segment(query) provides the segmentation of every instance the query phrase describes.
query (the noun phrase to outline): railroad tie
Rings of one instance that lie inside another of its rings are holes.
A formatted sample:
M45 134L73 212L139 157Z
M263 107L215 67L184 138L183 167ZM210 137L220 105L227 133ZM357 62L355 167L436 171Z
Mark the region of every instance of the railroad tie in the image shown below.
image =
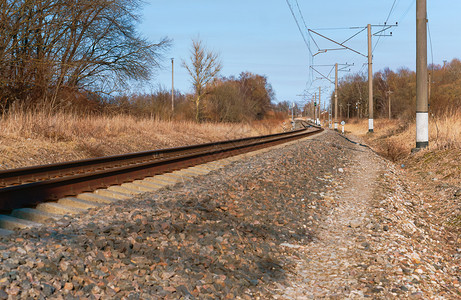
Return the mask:
M178 181L173 181L163 180L157 176L153 176L155 177L148 177L143 179L143 181L144 181L156 184L163 187L172 185L176 183Z
M23 229L35 227L40 227L42 224L35 222L27 220L17 218L10 216L4 215L0 215L0 227L7 230Z
M67 206L75 208L78 208L86 210L86 209L95 208L102 206L102 204L100 203L85 200L73 197L68 197L58 200L58 203Z
M86 211L86 209L64 205L59 203L49 202L45 203L42 203L38 205L37 205L36 209L43 211L61 215L72 214L76 214L81 213Z
M21 209L16 209L12 211L11 216L18 218L27 220L39 223L45 223L49 220L51 219L58 220L61 216L57 214L52 213L31 208L23 208Z
M188 173L196 175L205 175L209 173L211 171L206 171L202 169L199 169L195 167L189 167L191 168L184 169L181 171Z
M163 182L169 185L171 184L175 184L181 179L177 177L174 178L170 176L166 176L166 174L162 174L164 175L159 175L152 177L144 179L147 180L152 181L151 178L155 179L153 180L158 180Z
M120 186L126 188L127 188L139 191L140 192L149 192L156 191L158 188L151 187L137 183L125 183Z
M182 170L174 171L172 174L178 175L182 177L195 177L201 175L203 175L196 172L187 170L188 169L186 169Z
M137 190L130 188L124 187L117 185L115 185L110 187L109 186L108 190L114 191L126 194L133 195L139 194L142 193L138 190Z
M87 194L92 195L116 199L121 200L126 200L132 198L132 195L127 193L119 192L113 190L105 189L99 189L95 191L94 194L90 193ZM81 197L87 193L83 194L80 194Z
M159 175L156 177L168 178L172 180L174 180L179 181L183 179L183 176L178 174L172 173L164 173L166 174Z
M137 184L149 187L156 190L163 188L165 185L146 180L137 180L132 183Z
M207 168L203 165L199 165L195 166L187 169L189 170L193 170L198 172L202 172L203 174L204 175L209 173L214 170L210 168Z
M112 197L101 195L103 194L91 193L85 193L77 195L76 198L88 201L104 204L109 204L117 202L121 200L125 200L132 197L129 196L131 195L119 195L120 198L117 198L115 193L117 193L118 192L111 191L110 195L112 195Z

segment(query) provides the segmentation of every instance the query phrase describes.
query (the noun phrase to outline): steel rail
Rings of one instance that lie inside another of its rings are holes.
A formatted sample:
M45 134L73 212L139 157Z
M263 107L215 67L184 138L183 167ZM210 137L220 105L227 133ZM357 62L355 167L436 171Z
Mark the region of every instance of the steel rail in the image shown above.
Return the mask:
M213 149L227 145L236 145L253 141L256 139L261 139L286 135L288 133L279 133L257 137L252 137L187 146L162 149L133 153L81 160L36 166L0 171L0 188L18 184L52 179L58 177L68 176L110 168L119 167L127 165L140 163L153 160L182 155L196 151L202 151L205 149ZM302 130L292 132L298 132Z
M132 164L125 165L74 175L0 188L0 210L9 210L36 205L42 202L56 200L63 197L76 195L83 192L90 192L100 188L106 188L110 186L140 179L215 160L264 148L294 140L317 133L323 130L309 131L304 129L285 133L277 134L197 145L136 153L126 155L127 160L164 154L168 154L168 157L161 157ZM68 172L73 167L82 168L80 164L92 170L91 162L101 167L111 161L119 164L123 159L123 154L109 157L42 166L12 170L13 176L21 179L21 171L27 179L32 177L34 171L43 174L48 169L52 171L61 168ZM7 172L1 172L5 179Z

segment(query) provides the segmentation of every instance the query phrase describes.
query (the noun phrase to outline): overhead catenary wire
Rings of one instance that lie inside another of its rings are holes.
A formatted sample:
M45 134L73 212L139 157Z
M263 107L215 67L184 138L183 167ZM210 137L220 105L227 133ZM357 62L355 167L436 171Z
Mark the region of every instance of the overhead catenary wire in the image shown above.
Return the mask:
M314 29L312 29L308 28L309 35L314 43L317 47L317 53L313 54L313 56L315 56L321 53L325 53L329 51L348 50L349 50L363 56L365 56L358 51L357 51L347 46L346 45L347 42L351 40L365 30L366 30L366 27L360 27L354 26L356 27L348 27L347 29L359 30L359 31L355 33L344 41L342 42L338 42L322 34L321 34ZM337 45L341 46L341 48L331 48L321 49L312 33L316 35ZM320 30L326 30L326 28L324 28ZM335 28L331 28L331 30L335 30Z
M427 26L428 34L430 45L431 56L432 68L432 72L434 69L434 63L433 46L432 41L430 28L429 23L428 21Z
M332 27L318 28L314 29L307 27L307 23L302 13L298 0L285 0L288 6L299 30L308 49L311 56L309 65L310 73L309 72L310 77L306 88L309 89L316 80L321 78L314 79L313 72L319 72L311 67L315 56L331 51L340 50L349 50L364 57L369 57L347 45L353 39L358 36L367 29L367 27L361 26L337 27ZM379 44L382 36L386 36L386 31L397 25L388 25L389 20L396 17L396 13L404 2L399 0L393 0L390 7L385 16L386 16L384 24L374 25L382 28L374 34L378 38L370 54L373 55ZM336 41L323 34L321 34L317 31L326 31L329 30L357 30L353 34L342 41ZM319 41L324 39L339 46L337 48L325 46ZM416 0L411 1L410 5L401 18L401 19L407 15L409 10L413 7ZM367 62L361 66L359 73L362 73L367 64ZM325 79L325 77L329 77L330 74L326 76L321 76Z
M414 7L415 3L416 5L416 0L413 0L405 11L402 15L398 20L398 21L400 24L403 20Z
M305 36L308 31L306 20L305 20L297 0L295 0L297 11L301 19L302 23L303 26L304 24L304 28L303 29L300 23L300 22L296 16L295 9L294 11L293 6L290 2L290 0L286 0L286 2L289 8L294 19L298 29L300 33L309 52L309 66L313 65L314 57L311 47L309 36ZM312 82L313 73L310 70L309 75L308 82Z
M291 4L289 0L286 0L286 2L289 8L297 26L300 33L308 50L312 57L313 54L311 50L311 48L309 40L305 35L304 32L301 27ZM305 26L305 23L304 18L302 17L303 22ZM298 4L298 8L299 10L299 6ZM300 10L299 11L300 13Z
M367 29L367 27L363 27L362 29L347 39L340 44L344 44L352 39Z
M304 26L304 28L307 32L308 31L308 27L303 15L303 14L301 10L299 5L298 0L295 0L296 6L298 10L300 16ZM314 58L312 55L312 51L309 46L309 50L311 55L309 58L309 65L313 65L314 63ZM312 72L309 72L309 81L313 81L312 80L313 75ZM309 45L310 47L310 43L309 41Z
M324 31L341 30L353 30L360 29L364 26L354 26L352 27L341 27L325 28L311 28L312 30L319 31Z
M299 1L295 0L296 5L300 16L302 21L305 28L307 28L307 26L306 22L304 18L298 2Z
M393 4L388 15L385 22L386 25L388 21L389 21L390 17L394 10L396 6L396 3L398 3L397 0L394 0Z
M396 2L401 0L394 0L394 1L387 17L385 23L384 21L385 26L388 22L393 12L397 6L398 2ZM375 51L380 41L381 37L382 36L378 36L378 38L373 48L372 53Z
M331 42L344 48L344 50L346 49L351 51L362 56L366 57L366 55L361 53L360 52L353 49L332 39L313 30L309 29L309 32L311 32ZM325 49L328 50L336 50L334 49Z

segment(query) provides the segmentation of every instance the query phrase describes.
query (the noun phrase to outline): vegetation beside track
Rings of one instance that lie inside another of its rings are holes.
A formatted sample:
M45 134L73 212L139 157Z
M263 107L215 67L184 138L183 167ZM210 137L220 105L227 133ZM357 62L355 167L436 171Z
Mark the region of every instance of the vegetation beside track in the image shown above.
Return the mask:
M18 112L5 115L0 120L1 129L0 136L0 169L7 169L42 164L96 157L195 144L252 136L282 132L282 120L271 119L248 123L198 123L190 121L163 121L146 118L139 118L127 115L105 116L84 116L64 113L52 114L25 112Z

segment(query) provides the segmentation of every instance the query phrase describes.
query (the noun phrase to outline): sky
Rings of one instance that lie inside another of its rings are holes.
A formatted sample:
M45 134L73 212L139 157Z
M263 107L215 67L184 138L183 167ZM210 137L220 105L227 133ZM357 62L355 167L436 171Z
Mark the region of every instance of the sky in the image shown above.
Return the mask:
M175 89L183 93L192 93L192 88L189 75L180 63L189 61L192 39L200 39L211 50L219 54L223 67L221 76L237 76L244 71L266 76L275 91L276 102L286 101L304 104L321 86L323 96L333 92L333 85L313 71L309 71L311 65L322 74L327 75L335 63L354 65L339 73L339 77L367 71L365 57L348 50L329 51L312 56L319 49L337 48L331 43L313 34L314 40L308 38L306 27L335 40L342 42L360 31L351 27L365 28L367 24L378 25L399 23L397 27L391 28L392 37L373 37L373 72L379 71L387 67L395 71L403 67L414 71L416 67L416 0L325 0L321 1L295 0L149 0L142 11L142 21L139 27L140 33L153 42L165 36L172 40L172 46L165 54L163 65L151 83L154 88L160 87L171 89L171 58L175 59ZM450 61L454 58L461 58L461 39L458 32L461 27L461 0L428 0L427 7L432 46L428 41L428 62L442 65L444 60ZM366 29L345 44L361 54L367 54L367 34ZM310 45L305 44L288 4L292 5L296 17ZM372 30L374 34L383 27L375 26Z

